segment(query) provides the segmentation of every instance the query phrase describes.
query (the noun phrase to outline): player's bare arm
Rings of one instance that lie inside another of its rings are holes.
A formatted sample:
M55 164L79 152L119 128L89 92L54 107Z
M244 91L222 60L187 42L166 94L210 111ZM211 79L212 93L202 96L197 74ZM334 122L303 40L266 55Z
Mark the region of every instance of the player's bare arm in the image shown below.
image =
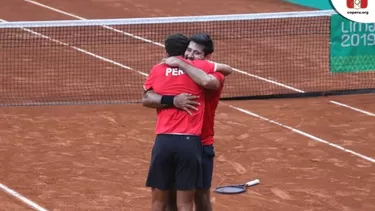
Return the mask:
M220 86L220 81L215 77L207 73L200 69L195 67L176 57L170 57L165 59L164 58L163 62L168 65L178 67L188 74L192 79L193 81L201 86L206 89L213 90L217 90ZM216 71L223 73L224 75L228 75L232 73L232 69L229 65L221 64L216 63Z
M224 76L226 76L230 75L233 71L232 67L226 64L218 63L216 63L216 70L217 72L221 72Z
M145 92L143 96L142 101L143 106L150 108L154 108L158 109L163 108L163 105L161 103L162 95L160 95L156 93L152 90L149 90Z
M142 102L143 106L150 108L154 108L158 109L171 107L175 107L183 110L192 115L191 110L197 111L196 105L198 107L199 103L195 101L198 97L190 94L184 93L174 96L163 96L157 93L156 94L153 90L149 90L143 94Z
M194 82L206 89L214 90L219 88L220 87L220 83L215 77L205 73L204 71L191 65L180 59L176 57L170 57L163 60L164 63L170 66L173 66L178 67L189 75Z

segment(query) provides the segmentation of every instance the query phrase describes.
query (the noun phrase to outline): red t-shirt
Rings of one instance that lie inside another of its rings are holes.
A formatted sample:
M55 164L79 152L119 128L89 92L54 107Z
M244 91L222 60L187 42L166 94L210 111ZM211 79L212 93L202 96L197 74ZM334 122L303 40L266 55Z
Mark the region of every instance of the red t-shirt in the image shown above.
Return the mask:
M212 74L220 83L220 87L216 90L206 90L205 95L205 100L206 102L205 107L205 111L203 124L201 138L202 145L212 145L214 142L214 123L215 113L220 99L220 95L221 95L224 83L224 76L223 74L219 72L212 73Z
M184 111L176 108L157 109L157 120L155 134L183 134L200 136L202 132L203 120L205 110L205 90L194 82L188 75L178 68L168 66L164 64L157 64L152 69L144 85L144 89L147 90L153 89L157 93L163 95L177 95L183 93L187 93L198 96L197 102L199 102L198 111L194 111L192 116ZM192 62L185 60L197 68L201 69L207 73L215 71L215 64L204 60L197 60Z

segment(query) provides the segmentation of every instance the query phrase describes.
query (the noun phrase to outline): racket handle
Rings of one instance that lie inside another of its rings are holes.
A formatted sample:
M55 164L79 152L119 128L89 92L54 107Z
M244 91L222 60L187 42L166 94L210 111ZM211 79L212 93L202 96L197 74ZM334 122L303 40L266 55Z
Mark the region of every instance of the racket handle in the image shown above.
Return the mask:
M257 184L261 182L257 179L255 179L255 180L247 182L246 185L247 186L252 186Z

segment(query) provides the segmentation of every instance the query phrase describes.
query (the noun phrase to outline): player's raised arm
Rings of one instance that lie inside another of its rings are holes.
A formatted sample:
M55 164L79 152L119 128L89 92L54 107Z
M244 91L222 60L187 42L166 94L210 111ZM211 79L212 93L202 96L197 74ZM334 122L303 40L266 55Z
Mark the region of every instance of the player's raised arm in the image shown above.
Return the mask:
M219 88L220 86L220 82L217 78L194 66L176 57L170 57L163 60L164 63L170 66L173 66L178 67L188 74L194 82L206 89L215 90Z
M230 75L233 71L232 67L228 65L220 63L215 63L216 65L216 72L220 72L225 76L226 76Z

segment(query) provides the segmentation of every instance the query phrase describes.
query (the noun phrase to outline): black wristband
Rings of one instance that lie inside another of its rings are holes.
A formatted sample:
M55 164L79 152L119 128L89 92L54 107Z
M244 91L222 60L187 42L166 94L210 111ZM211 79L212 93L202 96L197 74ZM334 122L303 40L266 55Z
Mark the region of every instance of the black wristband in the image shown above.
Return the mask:
M161 103L163 107L167 108L175 106L174 105L174 97L176 96L168 95L163 95L161 99Z

